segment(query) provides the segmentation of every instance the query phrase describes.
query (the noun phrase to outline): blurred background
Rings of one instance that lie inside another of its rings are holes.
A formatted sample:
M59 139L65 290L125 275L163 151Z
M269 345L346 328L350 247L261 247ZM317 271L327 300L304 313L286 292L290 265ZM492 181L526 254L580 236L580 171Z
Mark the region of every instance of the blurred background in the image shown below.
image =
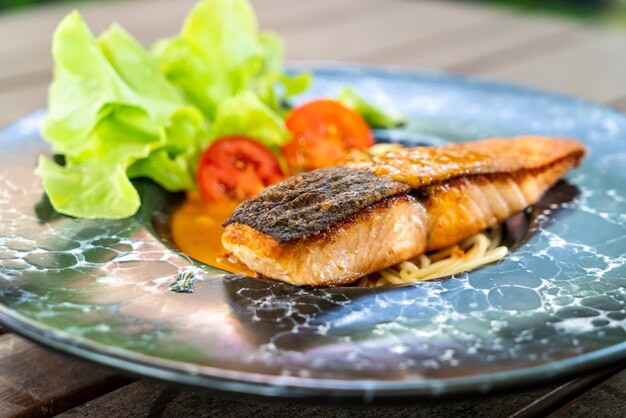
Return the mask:
M256 9L261 27L279 33L286 45L288 62L305 61L360 64L401 67L419 71L442 71L550 90L582 98L626 111L626 0L250 0ZM96 35L114 22L119 23L148 48L158 39L178 32L187 13L197 0L72 0L0 0L0 128L16 121L29 113L46 107L47 89L52 77L51 37L60 20L73 9L78 9ZM57 385L73 396L91 394L97 374L85 375L84 380L62 382L63 378L55 375L54 385L47 385L50 367L70 372L73 366L66 366L63 359L49 363L26 351L2 351L0 346L0 361L15 365L19 378L2 376L5 391L0 390L0 416L3 405L18 405L19 410L36 402L46 405L61 405ZM553 392L538 392L507 398L507 403L494 398L488 410L463 408L461 413L482 416L500 412L505 416L518 410L527 417L538 401L554 402ZM620 379L610 389L614 400L590 392L594 410L588 414L584 408L564 411L563 416L623 416L626 384L623 371ZM149 387L141 398L162 400L171 396L169 389L160 394ZM4 334L4 338L17 348L27 344L15 334ZM602 128L609 133L614 127L610 118ZM115 408L122 396L112 392ZM256 414L256 404L247 415Z
M497 80L560 92L626 110L626 0L314 0L251 0L262 28L276 31L286 43L286 61L351 62L451 72ZM50 41L56 24L73 9L79 9L95 34L117 21L146 46L151 46L157 39L178 33L187 13L197 0L0 0L0 127L46 105L47 88L52 76Z
M506 7L528 13L549 13L600 24L621 25L626 29L626 0L463 0L487 4L496 7ZM17 10L42 4L64 2L78 6L82 3L95 0L0 0L0 11Z

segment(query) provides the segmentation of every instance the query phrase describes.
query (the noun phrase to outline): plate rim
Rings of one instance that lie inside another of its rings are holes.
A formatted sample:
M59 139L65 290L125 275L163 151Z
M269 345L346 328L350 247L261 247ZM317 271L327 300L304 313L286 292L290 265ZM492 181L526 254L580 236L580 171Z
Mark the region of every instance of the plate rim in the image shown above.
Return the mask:
M463 377L437 379L425 378L397 381L350 379L317 379L294 376L277 376L224 369L170 360L113 347L50 327L15 311L0 302L0 325L30 340L60 352L72 355L87 361L136 375L213 390L271 397L296 398L308 398L319 396L353 399L396 398L413 396L417 399L452 396L459 394L479 394L524 386L537 386L537 372L543 373L541 384L582 375L599 368L605 368L618 361L626 359L626 341L611 346L566 358L529 367ZM572 101L613 113L622 118L626 118L626 114L616 109L583 98L524 85L446 71L351 62L313 61L296 61L288 63L287 70L307 70L312 72L369 73L378 76L431 77L435 79L450 79L478 85L535 94L560 100ZM0 135L19 124L22 120L42 113L46 109L38 109L0 128ZM211 370L220 371L216 374L205 373Z
M447 379L423 379L393 382L377 380L349 379L316 379L293 376L273 376L256 373L235 371L196 364L191 367L175 367L186 363L162 359L146 354L140 354L112 347L59 330L41 326L38 322L20 314L0 303L0 324L23 337L61 353L73 355L94 364L112 368L138 376L224 392L231 392L277 398L309 398L313 396L369 400L385 398L401 398L413 395L416 399L445 398L458 395L482 394L522 387L535 387L584 375L593 370L608 369L613 364L626 358L626 342L564 359L529 367L473 376ZM544 376L540 385L536 383L536 371L545 372L547 367L549 374ZM223 376L206 373L211 370L220 370ZM339 381L344 386L336 386ZM230 374L239 376L224 376Z

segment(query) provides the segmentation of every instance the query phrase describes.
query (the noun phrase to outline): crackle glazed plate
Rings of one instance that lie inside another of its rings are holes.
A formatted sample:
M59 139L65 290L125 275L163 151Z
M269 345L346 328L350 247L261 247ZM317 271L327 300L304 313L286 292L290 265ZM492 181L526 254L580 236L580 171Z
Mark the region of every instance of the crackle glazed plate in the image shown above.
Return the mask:
M589 154L582 165L545 195L538 204L507 220L505 241L512 251L502 262L440 280L379 289L343 288L300 288L287 284L232 275L192 260L172 248L159 234L161 221L178 198L147 182L137 182L144 203L137 217L113 221L69 219L55 213L42 193L40 181L32 174L38 154L50 152L38 133L44 112L28 116L0 132L0 323L35 341L79 357L144 376L213 389L277 396L396 397L425 397L534 384L583 373L626 358L626 115L597 105L559 95L448 75L368 68L331 66L316 69L314 86L304 99L333 94L346 84L375 103L401 110L410 121L403 129L377 133L382 139L412 144L432 144L529 133L577 138L587 143Z

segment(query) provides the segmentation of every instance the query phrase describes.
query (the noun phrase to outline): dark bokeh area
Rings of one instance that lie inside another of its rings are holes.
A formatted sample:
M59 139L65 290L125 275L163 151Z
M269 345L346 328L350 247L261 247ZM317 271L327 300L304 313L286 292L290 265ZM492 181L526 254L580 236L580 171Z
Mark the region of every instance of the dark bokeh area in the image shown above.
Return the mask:
M626 2L622 0L465 0L463 1L490 3L497 5L503 5L531 11L546 11L560 13L575 16L588 17L588 15L602 12L606 10L617 10L620 6L624 7ZM91 0L0 0L0 8L4 9L19 8L39 4L66 2L73 2L77 3L89 1Z
M74 3L78 4L93 1L91 0L0 0L0 12L11 10L18 10L35 6L42 5L46 5L58 3Z
M620 26L626 29L626 0L450 0L452 1L488 4L500 8L506 8L527 13L550 14L595 24ZM83 3L95 0L0 0L0 12L13 11L28 8L33 6L57 3Z
M530 11L542 11L558 13L580 17L585 17L608 10L619 8L621 0L469 0L471 1L489 3L496 5L503 5L525 10Z
M626 28L626 0L464 0L470 2L489 4L499 7L505 7L530 13L542 13L553 14L594 23L620 25Z

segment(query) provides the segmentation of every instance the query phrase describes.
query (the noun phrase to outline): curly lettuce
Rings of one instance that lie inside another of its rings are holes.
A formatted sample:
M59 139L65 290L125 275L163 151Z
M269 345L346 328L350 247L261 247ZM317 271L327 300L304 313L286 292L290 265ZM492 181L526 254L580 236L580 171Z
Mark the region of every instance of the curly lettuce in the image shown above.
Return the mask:
M283 66L283 45L279 38L270 32L260 32L253 9L247 0L205 0L198 3L189 14L179 35L173 38L158 42L153 49L163 74L184 93L187 99L201 110L210 121L214 118L222 101L244 90L251 90L274 111L281 112L284 97L300 93L308 87L310 76L304 74L293 76L285 76Z
M275 150L289 140L283 117L286 99L305 90L311 81L308 74L287 75L283 68L283 44L273 33L259 31L255 15L247 0L202 0L190 12L179 35L156 43L151 53L122 28L114 24L96 39L78 12L71 13L60 23L53 37L54 79L49 90L49 109L41 134L52 146L53 152L64 156L65 165L60 165L45 157L40 158L36 173L42 178L45 191L54 209L60 213L81 218L121 218L135 215L141 203L131 179L145 176L172 192L195 189L195 174L200 154L216 138L227 135L247 135Z
M341 88L339 95L338 100L346 106L351 108L360 114L370 127L375 128L393 128L405 124L406 121L404 116L396 112L388 110L384 110L376 106L362 98L358 94L348 87Z
M161 73L153 57L131 36L117 25L112 26L96 40L78 12L73 12L62 21L53 36L54 79L49 92L49 112L44 122L42 133L45 139L51 143L55 153L64 155L66 164L62 167L42 156L36 171L43 179L44 188L54 208L60 213L83 218L120 218L133 215L140 206L139 196L130 182L130 177L145 176L150 177L172 192L193 188L193 177L190 161L196 158L207 138L205 122L200 112L188 104L181 93ZM156 160L167 162L168 178L145 162Z
M249 91L244 91L234 96L224 100L218 108L211 134L215 138L231 135L243 135L254 139L270 147L277 147L287 142L290 138L283 119L276 114L253 93Z

